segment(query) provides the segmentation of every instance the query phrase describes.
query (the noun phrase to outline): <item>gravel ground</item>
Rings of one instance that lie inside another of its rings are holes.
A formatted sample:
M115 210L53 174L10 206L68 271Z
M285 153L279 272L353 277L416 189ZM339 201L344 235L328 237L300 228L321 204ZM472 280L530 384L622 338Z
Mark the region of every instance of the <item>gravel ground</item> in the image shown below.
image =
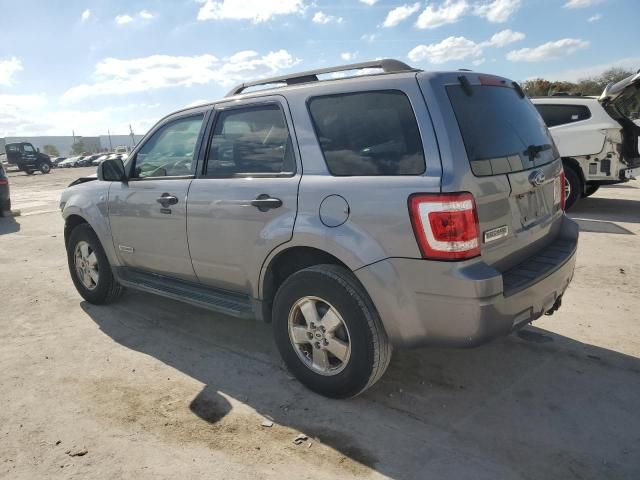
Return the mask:
M640 181L602 189L572 212L582 229L576 273L559 312L514 335L473 350L422 349L396 352L385 377L362 397L347 401L330 401L306 391L283 369L267 325L229 318L145 294L129 292L114 306L97 307L84 302L74 289L67 270L62 234L63 224L57 208L60 191L72 180L96 169L54 170L50 175L10 173L13 205L22 215L0 221L0 478L155 479L173 478L278 479L380 478L569 479L640 479ZM299 433L309 440L294 444Z

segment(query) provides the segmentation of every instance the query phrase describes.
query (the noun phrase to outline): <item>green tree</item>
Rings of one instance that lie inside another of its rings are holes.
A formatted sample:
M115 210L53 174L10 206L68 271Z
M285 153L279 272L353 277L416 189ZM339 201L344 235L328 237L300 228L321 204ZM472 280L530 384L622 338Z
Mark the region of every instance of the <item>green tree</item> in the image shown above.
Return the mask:
M45 153L50 156L55 157L61 156L60 155L58 149L54 145L49 144L45 145L44 145L42 149L44 153Z
M84 143L82 139L83 138L77 138L71 147L71 155L79 155L83 153L85 149Z

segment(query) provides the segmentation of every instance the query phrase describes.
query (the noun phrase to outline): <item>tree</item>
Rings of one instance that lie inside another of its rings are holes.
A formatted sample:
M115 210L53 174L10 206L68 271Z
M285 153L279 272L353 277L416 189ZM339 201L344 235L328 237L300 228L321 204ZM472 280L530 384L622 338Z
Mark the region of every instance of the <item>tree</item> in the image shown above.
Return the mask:
M71 147L71 155L79 155L83 153L85 149L84 143L82 139L78 138L74 142Z
M613 67L596 76L580 79L576 82L562 81L550 81L545 79L539 78L524 81L521 85L526 94L531 97L536 96L545 96L560 92L572 94L594 96L599 96L608 84L617 82L632 75L635 72L623 68Z
M44 153L52 157L56 157L60 156L58 149L54 145L48 144L44 145L42 149L43 149Z

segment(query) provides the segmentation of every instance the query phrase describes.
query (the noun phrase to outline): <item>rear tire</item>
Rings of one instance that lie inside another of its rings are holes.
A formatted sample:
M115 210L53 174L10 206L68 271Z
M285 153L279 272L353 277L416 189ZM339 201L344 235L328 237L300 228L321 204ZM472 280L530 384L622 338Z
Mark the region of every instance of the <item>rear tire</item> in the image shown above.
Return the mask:
M30 169L26 169L24 170L27 175L31 175L35 172L34 171Z
M115 302L121 295L124 289L117 281L113 275L109 262L97 236L91 227L87 224L80 224L72 231L67 244L68 265L72 280L78 292L87 301L93 304L106 304ZM94 265L93 274L81 275L81 271L87 272L89 264ZM93 257L83 262L81 250L88 248L86 258Z
M589 197L595 193L597 192L600 187L600 185L587 185L585 189L584 196L585 197Z
M303 384L312 391L331 398L348 398L358 395L378 381L388 366L393 351L379 316L366 292L351 272L343 267L335 265L317 265L297 272L287 278L277 291L273 305L273 329L276 344L289 371Z
M582 180L573 168L567 167L569 168L565 168L565 191L566 193L565 210L569 210L582 196L583 186Z

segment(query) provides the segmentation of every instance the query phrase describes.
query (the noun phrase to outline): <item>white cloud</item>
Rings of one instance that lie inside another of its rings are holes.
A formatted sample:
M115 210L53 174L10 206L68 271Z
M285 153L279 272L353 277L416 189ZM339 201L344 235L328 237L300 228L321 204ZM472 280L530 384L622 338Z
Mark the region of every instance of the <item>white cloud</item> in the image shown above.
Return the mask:
M397 25L411 16L415 13L420 9L420 3L418 2L412 5L410 4L406 4L395 8L389 11L382 25L384 27L393 27Z
M417 19L416 26L421 29L431 29L439 27L443 25L453 23L460 19L469 10L469 5L466 0L445 0L438 8L429 4Z
M510 51L507 55L507 59L511 61L518 62L522 61L527 62L533 62L557 59L570 54L574 53L578 50L585 48L589 46L589 42L579 39L566 38L555 41L551 41L532 48L524 48L517 50Z
M139 15L139 17L145 20L149 20L153 19L155 15L147 10L141 10L138 15Z
M12 57L6 60L0 60L0 86L11 86L13 83L13 77L19 72L23 70L22 63L17 57Z
M481 45L464 37L455 37L451 36L437 43L426 45L418 45L407 54L411 61L418 62L426 60L434 64L438 64L453 60L463 60L469 58L478 58L482 56L482 49Z
M268 21L277 16L290 14L303 13L306 7L304 0L198 0L202 5L196 18L200 21L211 20L250 20L256 23Z
M582 8L592 6L598 4L602 2L602 0L569 0L565 3L564 7L567 8Z
M602 17L602 15L600 14L597 14L593 15L587 19L587 22L592 23L597 21L601 19Z
M472 61L472 63L474 66L478 66L484 63L485 63L486 59L483 57Z
M81 21L84 22L90 18L91 14L91 13L90 9L86 9L82 12L81 17Z
M117 15L115 18L115 23L118 25L123 25L128 24L133 22L133 17L127 14L122 14L124 15Z
M525 38L525 34L521 32L515 32L509 29L507 29L496 33L491 37L492 38L483 44L487 46L502 47L507 45L521 40Z
M485 4L476 5L474 9L474 14L478 16L486 18L489 21L493 23L503 23L507 21L515 11L517 11L520 6L520 0L496 0Z
M118 95L148 91L155 89L179 86L187 87L198 84L216 83L225 86L247 80L273 75L298 63L287 50L279 50L260 56L256 51L240 51L230 57L221 60L212 55L186 56L153 55L148 57L129 59L106 58L97 64L94 74L95 79L94 83L82 84L71 88L65 92L62 98L63 102L71 102L98 95Z
M360 2L370 6L374 5L379 0L360 0Z
M344 52L340 54L341 59L345 61L353 61L358 56L358 52Z
M361 36L361 39L369 43L373 43L378 37L380 35L376 34L365 34Z
M323 11L319 11L314 14L312 21L315 23L321 24L336 23L342 23L344 18L325 14Z

